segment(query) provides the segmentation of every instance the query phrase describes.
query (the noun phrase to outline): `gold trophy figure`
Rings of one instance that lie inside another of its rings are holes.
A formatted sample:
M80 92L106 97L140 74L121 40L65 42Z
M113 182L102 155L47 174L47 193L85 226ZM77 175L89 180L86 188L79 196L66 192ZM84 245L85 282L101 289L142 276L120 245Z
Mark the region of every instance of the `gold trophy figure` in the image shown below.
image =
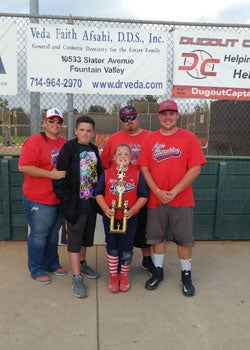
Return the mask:
M118 171L117 176L119 180L116 189L118 194L117 197L117 201L113 200L111 205L112 215L110 221L110 233L126 233L127 225L127 219L124 215L128 210L128 202L127 200L123 201L123 194L125 191L125 184L126 184L124 180L125 174L125 172L122 164L121 164Z

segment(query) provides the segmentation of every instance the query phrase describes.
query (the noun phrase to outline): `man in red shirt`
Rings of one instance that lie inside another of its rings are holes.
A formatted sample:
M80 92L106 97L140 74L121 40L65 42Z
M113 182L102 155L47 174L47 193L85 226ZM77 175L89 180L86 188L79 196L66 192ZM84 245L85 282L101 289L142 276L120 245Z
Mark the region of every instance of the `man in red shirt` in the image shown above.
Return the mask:
M181 273L183 294L186 296L191 296L195 294L195 289L192 283L191 276L191 264L192 248L194 244L193 237L193 216L194 198L192 188L192 184L201 171L201 166L205 164L206 160L198 140L192 132L178 128L176 124L179 117L177 104L172 100L165 100L159 105L158 118L160 122L160 129L148 135L142 145L138 161L140 167L150 191L149 193L147 226L146 233L147 243L153 245L153 253L155 268L155 272L151 278L146 282L145 288L149 290L154 290L164 281L163 262L166 250L166 243L167 229L172 228L174 242L177 244L177 251L181 265Z

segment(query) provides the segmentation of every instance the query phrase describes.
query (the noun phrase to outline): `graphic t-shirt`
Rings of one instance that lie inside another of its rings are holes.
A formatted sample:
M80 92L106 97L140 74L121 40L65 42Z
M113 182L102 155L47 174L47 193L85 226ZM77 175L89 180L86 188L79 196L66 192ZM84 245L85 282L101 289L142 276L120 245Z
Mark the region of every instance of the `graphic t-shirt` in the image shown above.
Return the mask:
M80 203L81 211L92 210L95 203L94 198L95 194L94 190L97 184L98 179L97 168L97 157L95 153L89 145L78 144L79 150L79 160L80 164L79 165L80 173L79 198L81 199Z

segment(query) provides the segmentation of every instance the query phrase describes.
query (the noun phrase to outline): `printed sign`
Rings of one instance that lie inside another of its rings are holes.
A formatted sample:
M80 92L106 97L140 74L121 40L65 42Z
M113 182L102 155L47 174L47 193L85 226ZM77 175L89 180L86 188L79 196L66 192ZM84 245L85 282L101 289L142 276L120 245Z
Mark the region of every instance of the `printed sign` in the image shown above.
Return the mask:
M172 93L174 97L183 97L232 100L250 100L250 39L249 34L243 33L222 33L207 31L209 32L193 32L175 31L175 40L173 91Z
M17 62L16 39L16 24L9 22L1 22L0 25L0 95L13 95L17 94Z
M27 87L29 91L101 94L146 94L161 95L166 92L166 69L167 65L166 58L166 32L136 30L129 28L101 28L71 25L53 25L47 26L39 24L30 24L27 29Z

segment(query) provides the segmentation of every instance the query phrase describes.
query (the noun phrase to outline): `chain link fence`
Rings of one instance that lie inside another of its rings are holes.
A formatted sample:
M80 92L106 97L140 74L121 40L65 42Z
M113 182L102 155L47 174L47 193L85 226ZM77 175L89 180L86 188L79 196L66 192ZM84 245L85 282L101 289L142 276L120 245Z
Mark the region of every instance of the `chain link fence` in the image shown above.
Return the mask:
M140 127L151 130L159 129L159 124L157 116L158 105L163 99L171 98L174 55L174 42L173 33L176 29L200 31L205 31L228 32L229 36L235 33L250 33L250 25L242 25L204 24L197 23L165 22L106 19L79 17L18 15L1 14L0 16L0 21L16 22L17 30L18 89L18 94L14 96L5 96L0 94L0 154L19 153L23 142L31 133L30 112L31 108L31 96L26 86L26 26L31 22L38 22L42 24L74 24L88 27L117 28L132 28L137 30L164 31L168 33L168 47L166 60L167 78L167 87L166 94L162 96L83 94L73 94L73 100L74 120L80 113L88 114L96 120L96 135L108 135L120 129L119 119L118 115L120 107L129 104L134 105L140 115ZM199 139L206 155L233 156L250 156L250 101L236 101L197 99L187 99L183 98L177 100L180 112L179 126L194 132ZM62 110L65 118L63 134L66 138L69 134L68 123L69 108L67 94L57 93L39 93L40 113L36 118L41 121L42 130L42 117L45 110L49 108L56 107Z

